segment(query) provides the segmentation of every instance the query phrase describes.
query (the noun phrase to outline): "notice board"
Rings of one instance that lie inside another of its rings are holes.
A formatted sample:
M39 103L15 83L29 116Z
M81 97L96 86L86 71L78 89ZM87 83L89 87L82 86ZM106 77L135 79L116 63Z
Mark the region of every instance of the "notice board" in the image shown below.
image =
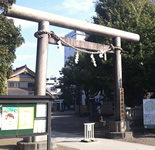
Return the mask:
M48 134L50 117L51 114L48 113L48 110L50 113L50 103L52 103L48 100L46 100L50 98L42 97L28 97L24 99L21 99L24 97L19 97L15 99L7 100L8 99L4 100L1 101L1 95L0 98L0 138L7 137L22 137L39 135L43 135Z
M143 99L143 116L144 124L144 128L153 129L155 128L155 99Z

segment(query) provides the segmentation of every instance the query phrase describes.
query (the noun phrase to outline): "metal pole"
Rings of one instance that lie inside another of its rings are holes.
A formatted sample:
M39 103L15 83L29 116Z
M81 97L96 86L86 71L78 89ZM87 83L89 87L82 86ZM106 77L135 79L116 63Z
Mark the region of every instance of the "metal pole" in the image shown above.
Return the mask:
M38 38L37 45L37 51L36 68L35 85L35 95L45 95L46 91L46 80L47 68L48 52L48 35L46 34L44 34L42 38ZM42 21L38 23L40 24L39 25L38 30L42 30L50 32L49 31L49 22L47 21Z
M67 28L75 30L83 31L83 32L96 34L105 35L113 38L114 37L120 37L123 39L134 41L139 41L140 37L138 34L133 33L120 30L108 27L90 23L83 21L78 20L70 18L57 15L40 11L32 9L19 6L15 5L11 5L13 6L9 7L7 12L6 15L12 17L23 19L36 22L40 22L41 20L45 20L47 21L52 25L60 27Z
M121 120L120 115L120 90L122 87L122 67L121 54L121 50L120 52L119 47L121 48L121 39L120 37L117 37L113 38L113 45L117 47L118 47L118 49L115 49L114 58L114 99L115 109L114 113L115 117L115 121L119 121Z

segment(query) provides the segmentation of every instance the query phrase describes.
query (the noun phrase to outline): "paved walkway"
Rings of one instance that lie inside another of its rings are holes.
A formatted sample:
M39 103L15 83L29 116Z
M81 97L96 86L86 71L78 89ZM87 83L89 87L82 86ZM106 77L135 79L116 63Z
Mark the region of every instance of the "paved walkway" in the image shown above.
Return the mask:
M84 138L82 136L78 135L71 134L54 131L52 131L52 140L53 138L56 140L57 144L58 145L62 146L61 150L63 149L68 150L155 150L155 146L151 146L147 145L134 143L126 142L119 141L110 139L96 138L97 141L96 142L86 143L80 141ZM16 138L14 139L0 139L0 150L16 150L16 142L22 140L17 138ZM59 150L59 148L57 149Z
M153 133L152 135L136 137L130 140L135 142L135 140L143 139L144 140L140 142L142 143L148 144L150 145L138 144L139 140L137 143L126 142L115 140L109 139L105 139L103 136L103 127L96 128L96 137L97 142L86 143L80 142L83 138L83 123L88 121L88 117L79 117L75 115L70 112L65 112L63 113L58 113L52 114L52 137L50 138L54 138L59 146L57 150L155 150L155 146L149 146L153 143L155 143L155 136ZM16 143L23 139L19 139L15 138L16 139L0 139L0 150L17 150L16 145ZM145 142L148 138L150 142L151 140L151 143Z
M52 133L52 137L55 138L56 141L58 145L65 146L71 148L73 148L79 150L155 150L155 146L151 146L147 145L132 143L128 142L124 142L110 139L106 139L96 138L97 142L85 143L80 141L84 138L81 136L80 136L72 134L64 133L53 131Z
M22 141L22 138L12 138L8 139L0 139L0 150L17 150L16 144L18 141Z

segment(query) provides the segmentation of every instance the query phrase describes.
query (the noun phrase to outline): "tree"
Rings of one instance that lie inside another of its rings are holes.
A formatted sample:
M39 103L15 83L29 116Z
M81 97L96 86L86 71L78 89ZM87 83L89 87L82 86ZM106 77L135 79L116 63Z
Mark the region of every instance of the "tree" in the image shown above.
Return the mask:
M102 92L104 88L104 92L106 96L110 96L113 88L112 83L112 75L113 77L111 61L105 61L97 56L95 56L96 59L98 63L98 67L96 69L91 62L91 59L89 54L80 53L80 56L78 64L75 64L74 60L75 58L74 57L70 57L68 62L66 62L66 67L62 69L63 78L62 76L61 81L63 84L63 90L66 89L68 89L70 87L74 87L74 96L77 98L76 101L78 105L81 100L81 93L83 89L85 91L86 99L86 104L90 105L89 104L89 99L97 95L100 90ZM65 94L67 92L63 91L64 93ZM105 64L107 65L102 65ZM104 66L104 70L103 68ZM64 96L65 99L65 95Z
M16 27L15 26L13 20L11 19L6 18L2 13L0 16L0 95L5 95L6 93L6 88L7 88L6 84L7 78L9 78L12 73L12 64L14 61L16 57L15 54L15 49L21 45L24 41L23 37L22 37L20 32L20 28ZM16 1L7 0L9 1L4 0L0 0L0 9L4 11L6 10L8 6L12 4L12 3Z
M151 0L133 0L135 1L127 0L97 0L95 4L96 12L97 15L93 18L94 23L131 32L138 33L142 39L137 43L133 43L129 41L122 41L122 47L127 53L122 53L123 67L123 86L125 89L125 101L128 106L134 105L138 105L142 103L143 93L147 91L152 91L155 87L155 82L154 78L155 74L155 66L154 68L155 60L155 49L154 51L155 43L155 7ZM105 90L106 95L111 95L113 88L113 54L108 54L108 61L104 61L97 56L95 56L97 64L97 68L93 67L90 62L89 55L82 55L79 61L78 68L77 72L75 73L77 84L82 85L83 89L86 84L88 88L91 93L95 93L94 91L101 89ZM94 35L90 35L88 39L89 40L97 43L110 44L112 43L112 39L102 36ZM73 81L71 75L73 75L74 70L77 66L72 62L70 66L70 74L64 77L71 83ZM87 73L81 74L83 71L83 67ZM73 84L76 84L75 80ZM85 80L82 82L78 81ZM82 64L79 63L82 62Z
M97 16L93 17L94 23L110 27L121 29L126 31L138 33L141 38L140 42L136 43L132 43L127 41L122 41L122 48L129 53L123 55L123 85L125 89L126 102L130 105L132 105L132 102L139 104L142 102L136 100L138 99L142 100L142 93L146 91L152 91L155 87L154 73L155 73L153 66L155 64L155 60L153 59L155 55L155 49L154 51L155 43L155 7L151 0L133 0L135 1L127 0L98 0L96 3L96 10ZM106 40L105 37L99 37L97 38L92 35L92 39L103 43L102 39ZM137 91L140 91L140 95L137 99ZM109 39L105 42L111 42Z
M79 103L80 101L80 94L82 90L84 90L86 91L87 99L88 101L89 97L88 89L92 88L90 87L90 83L91 77L88 70L90 69L86 68L86 60L85 62L83 58L82 60L83 55L80 54L80 58L81 62L80 60L78 64L79 65L75 64L74 59L73 57L70 57L68 62L66 63L66 67L62 69L63 78L61 79L61 82L65 83L64 84L64 89L68 89L69 87L73 87L75 95L74 95L76 98L76 103ZM87 66L88 68L88 65Z

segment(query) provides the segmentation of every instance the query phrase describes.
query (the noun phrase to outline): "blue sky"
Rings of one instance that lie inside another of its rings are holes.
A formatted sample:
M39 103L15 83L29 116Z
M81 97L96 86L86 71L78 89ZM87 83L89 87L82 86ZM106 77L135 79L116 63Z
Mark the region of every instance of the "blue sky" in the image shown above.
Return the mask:
M85 21L92 22L91 17L96 14L95 13L93 0L25 0L16 0L16 5L35 9L55 14L72 18ZM29 68L35 71L36 59L37 40L34 36L34 33L37 31L38 27L38 23L31 22L23 20L18 19L14 19L16 27L17 26L21 25L21 33L25 40L25 44L16 49L16 54L17 58L14 63L13 65L14 69L21 66L26 64ZM60 53L56 45L49 45L48 56L48 66L47 77L52 76L50 75L59 76L59 71L64 65L64 53ZM72 30L50 26L50 31L54 31L57 35L63 36L70 32Z

